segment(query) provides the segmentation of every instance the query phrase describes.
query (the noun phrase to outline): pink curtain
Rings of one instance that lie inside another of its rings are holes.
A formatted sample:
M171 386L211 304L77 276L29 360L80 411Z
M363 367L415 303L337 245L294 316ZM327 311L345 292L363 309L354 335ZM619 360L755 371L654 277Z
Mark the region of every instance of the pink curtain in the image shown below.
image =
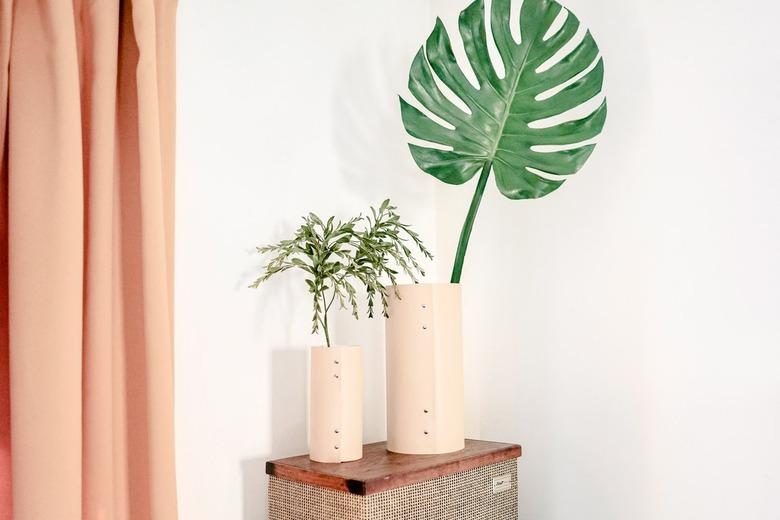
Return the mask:
M2 175L0 185L0 499L0 520L173 520L177 518L173 442L172 276L175 108L175 0L0 0L0 131Z

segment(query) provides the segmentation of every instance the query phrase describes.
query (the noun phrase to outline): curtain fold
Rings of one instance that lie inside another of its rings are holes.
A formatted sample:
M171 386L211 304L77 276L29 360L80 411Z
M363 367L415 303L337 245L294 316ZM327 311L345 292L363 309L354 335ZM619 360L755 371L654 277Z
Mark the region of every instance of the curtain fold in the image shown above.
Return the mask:
M0 517L4 520L175 520L177 516L173 440L173 383L172 316L175 106L175 0L0 0L0 139L2 143L0 195L0 385Z

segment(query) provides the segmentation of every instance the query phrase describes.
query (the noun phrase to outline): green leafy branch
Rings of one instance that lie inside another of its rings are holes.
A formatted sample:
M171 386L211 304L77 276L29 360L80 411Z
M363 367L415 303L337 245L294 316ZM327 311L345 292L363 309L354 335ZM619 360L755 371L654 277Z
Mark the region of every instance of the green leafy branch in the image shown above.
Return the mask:
M250 287L256 288L275 275L294 268L300 269L307 273L306 283L312 299L313 314L312 333L317 333L322 327L328 348L331 344L327 313L336 302L341 309L350 309L354 319L360 319L356 286L364 286L367 295L368 317L374 317L376 300L382 305L382 315L387 316L387 294L383 279L395 288L399 274L405 273L416 283L425 272L414 255L418 252L428 259L432 258L419 236L409 225L402 223L395 207L386 199L378 209L370 208L370 215L361 215L345 222L337 221L331 216L326 222L312 212L303 218L303 223L296 231L292 239L257 248L258 254L273 255L263 268L263 272Z

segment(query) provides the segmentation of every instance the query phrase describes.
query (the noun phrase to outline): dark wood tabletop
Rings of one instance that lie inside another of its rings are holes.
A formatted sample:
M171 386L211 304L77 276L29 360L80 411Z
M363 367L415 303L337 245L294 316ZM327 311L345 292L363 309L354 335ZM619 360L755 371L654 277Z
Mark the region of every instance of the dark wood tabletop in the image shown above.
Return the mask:
M314 462L304 455L266 462L266 473L276 477L360 495L367 495L448 475L520 457L521 449L520 445L474 440L466 440L465 449L452 453L437 455L407 455L388 452L384 442L365 445L362 459L352 462L337 464L330 464Z

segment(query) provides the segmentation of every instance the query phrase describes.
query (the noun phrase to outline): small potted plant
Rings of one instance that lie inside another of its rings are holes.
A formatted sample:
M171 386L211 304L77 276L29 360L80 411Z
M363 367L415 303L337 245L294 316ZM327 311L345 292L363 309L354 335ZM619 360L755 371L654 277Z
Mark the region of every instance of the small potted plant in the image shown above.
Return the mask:
M309 457L316 462L345 462L360 459L362 455L362 357L360 347L333 344L327 317L335 305L342 309L349 309L355 318L359 318L358 290L362 288L366 293L368 317L374 317L377 307L381 307L381 314L387 316L389 291L396 287L397 277L405 272L416 284L418 275L426 274L414 254L419 253L428 259L432 258L417 233L401 221L396 208L387 199L376 209L370 207L370 214L358 216L345 222L337 222L333 216L325 221L310 212L291 239L257 248L258 253L271 256L263 268L263 272L250 287L256 288L273 276L292 269L300 269L306 273L305 283L312 300L312 334L323 332L326 346L311 347L309 422Z

